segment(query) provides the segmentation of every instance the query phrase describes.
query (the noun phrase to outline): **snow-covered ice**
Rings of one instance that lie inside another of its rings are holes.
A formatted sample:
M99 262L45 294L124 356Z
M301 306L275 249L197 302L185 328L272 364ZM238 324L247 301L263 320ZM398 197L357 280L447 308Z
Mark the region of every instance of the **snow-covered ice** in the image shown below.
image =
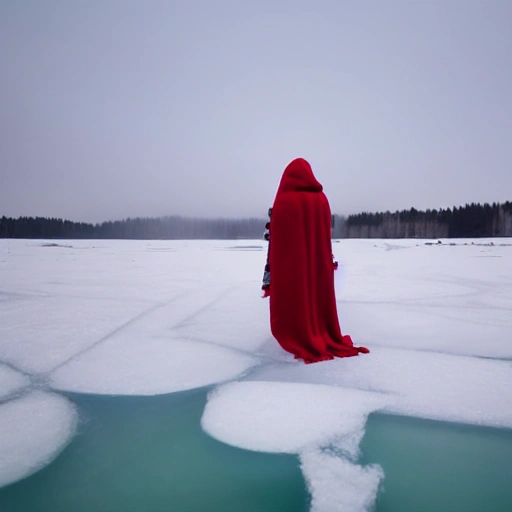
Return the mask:
M0 400L5 399L22 388L30 383L30 379L25 375L22 374L3 364L0 364Z
M218 439L248 449L270 452L298 453L327 445L342 438L350 439L363 433L366 418L370 412L383 408L391 398L374 393L323 385L298 383L246 381L228 384L212 392L202 418L203 429ZM347 451L354 452L353 443L349 442Z
M40 468L52 460L72 436L76 425L76 412L74 406L66 399L56 394L44 392L34 391L21 398L11 400L0 406L0 486L6 485L26 476Z
M282 350L269 334L268 301L260 299L260 288L267 247L265 241L60 241L52 245L38 240L0 240L0 461L9 461L0 466L0 486L23 477L50 461L72 436L77 413L69 400L59 395L60 389L85 393L151 395L213 385L202 419L204 430L223 442L251 450L297 453L312 497L311 508L316 512L339 510L364 511L371 507L384 474L378 466L360 467L357 456L367 417L372 411L512 429L512 240L342 240L332 245L340 266L335 275L341 330L372 351L368 355L304 365ZM333 484L341 479L346 483L342 488Z
M208 385L234 378L256 364L258 360L247 351L232 351L224 347L215 334L215 325L209 325L210 337L205 332L202 336L196 335L194 325L202 325L202 316L208 316L208 311L222 301L222 294L215 286L206 290L184 293L168 302L151 307L127 324L116 329L106 338L92 345L52 372L50 378L51 386L57 389L79 392L126 395L153 395L185 390ZM222 333L226 334L226 329L218 329Z
M108 300L67 296L56 296L42 295L38 297L29 296L17 300L12 304L7 301L0 303L0 315L2 319L0 326L0 359L24 371L34 373L46 373L73 357L77 353L89 347L92 340L99 340L108 336L112 325L126 324L146 305L142 302L125 302L121 300ZM100 312L109 312L101 315Z
M366 505L373 502L383 472L378 466L362 467L355 462L368 414L382 408L392 401L393 397L351 389L315 384L280 382L246 381L228 384L212 392L202 418L202 425L206 432L219 440L242 448L277 453L295 453L300 456L302 469L312 496L312 511L321 512L336 510L364 511ZM337 456L324 452L328 449L337 451Z
M187 340L156 338L150 338L141 343L141 338L121 337L108 341L83 354L51 374L50 383L54 388L71 391L103 394L134 395L152 395L191 389L231 379L241 374L254 364L255 359L210 344Z
M383 411L402 415L479 425L512 428L512 362L478 357L458 356L433 352L377 347L372 349L371 356L327 361L321 365L277 365L262 368L252 375L252 379L266 381L281 381L328 385L387 394L390 399Z
M329 512L338 511L365 512L372 507L380 484L384 477L382 469L375 465L361 467L335 455L319 451L312 451L301 454L301 467L309 488L312 497L311 512Z

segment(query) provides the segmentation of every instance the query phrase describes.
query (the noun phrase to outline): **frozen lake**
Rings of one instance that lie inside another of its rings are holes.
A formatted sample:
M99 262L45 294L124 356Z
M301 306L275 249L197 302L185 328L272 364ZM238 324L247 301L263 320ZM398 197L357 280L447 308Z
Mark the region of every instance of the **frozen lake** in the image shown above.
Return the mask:
M269 332L268 300L261 299L260 287L267 246L265 241L53 241L0 239L0 512L115 511L266 511L275 512L394 511L512 511L512 490L508 479L512 469L512 240L343 240L332 243L340 267L335 276L341 330L372 353L305 366L280 348Z

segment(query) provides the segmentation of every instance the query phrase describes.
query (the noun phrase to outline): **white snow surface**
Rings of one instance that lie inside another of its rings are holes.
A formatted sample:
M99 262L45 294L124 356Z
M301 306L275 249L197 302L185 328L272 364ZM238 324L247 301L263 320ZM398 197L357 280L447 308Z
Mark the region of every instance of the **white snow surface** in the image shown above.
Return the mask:
M155 338L149 338L140 343L141 337L134 339L128 336L109 340L90 351L79 356L54 372L51 377L50 382L55 389L102 394L135 395L152 395L185 390L208 385L234 378L254 364L255 359L245 355L232 352L223 348L196 341ZM132 364L135 357L138 365ZM91 373L95 377L91 383Z
M301 455L301 468L306 479L312 497L311 512L364 512L372 509L379 486L384 477L382 469L377 465L371 465L363 467L352 463L337 456L320 451L311 451Z
M327 445L338 438L349 438L363 432L366 418L370 412L381 408L390 400L379 394L324 385L280 382L263 382L245 381L225 385L212 392L202 418L202 426L212 436L222 441L247 449L281 453L298 453L319 446ZM347 450L353 452L353 444L349 443Z
M9 367L0 363L0 400L4 399L8 397L14 393L30 383L30 379Z
M202 421L205 430L226 443L254 450L297 453L312 496L312 510L319 512L334 510L366 510L372 506L383 472L377 467L361 468L356 461L367 414L375 411L512 429L512 239L478 239L472 240L341 240L333 242L333 252L340 265L335 278L341 330L372 351L369 355L305 365L281 349L269 332L268 301L261 299L260 289L267 248L265 241L72 241L0 240L0 378L1 456L9 450L12 472L0 479L0 485L29 474L54 456L72 434L73 407L56 393L30 390L32 386L89 393L150 395L221 383L210 392ZM33 415L21 430L17 425L30 411L29 402L50 404L41 415ZM326 491L341 477L350 483L331 494Z
M333 360L311 365L276 365L262 368L251 375L253 380L296 382L337 386L387 394L389 403L383 407L383 411L402 415L479 425L512 428L512 361L507 361L412 350L376 347L367 357L363 356Z
M7 485L36 471L51 461L69 440L75 431L77 416L74 406L66 399L56 394L44 392L35 391L25 396L0 405L0 486Z

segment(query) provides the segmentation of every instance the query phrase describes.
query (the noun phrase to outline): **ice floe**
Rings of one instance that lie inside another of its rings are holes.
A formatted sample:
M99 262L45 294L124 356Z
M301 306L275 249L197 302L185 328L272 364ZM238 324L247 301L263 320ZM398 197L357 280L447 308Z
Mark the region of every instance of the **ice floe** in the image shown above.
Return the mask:
M385 411L397 414L472 424L512 428L512 361L507 361L420 351L375 347L369 355L334 360L311 365L285 364L263 367L250 376L254 379L320 384L385 393L395 398L384 407Z
M153 395L186 390L216 383L237 377L256 363L257 359L221 347L194 341L155 337L146 339L127 335L113 338L78 356L52 373L50 379L50 385L56 389L86 393L118 395Z
M202 426L212 436L229 444L248 449L269 452L298 453L309 448L329 444L332 440L344 437L353 438L354 434L362 433L367 415L372 411L383 408L388 402L387 397L358 390L345 389L324 385L283 382L264 382L244 381L228 384L217 389L211 393L202 418Z
M0 405L0 487L25 477L41 468L53 459L66 444L73 434L76 426L77 414L73 405L66 399L56 394L35 391L21 398L9 401Z

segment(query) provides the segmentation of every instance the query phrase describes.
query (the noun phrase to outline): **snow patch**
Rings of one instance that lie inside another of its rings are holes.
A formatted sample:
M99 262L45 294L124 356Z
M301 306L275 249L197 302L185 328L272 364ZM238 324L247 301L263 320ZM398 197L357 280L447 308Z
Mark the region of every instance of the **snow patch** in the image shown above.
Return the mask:
M389 394L395 398L383 409L389 413L432 419L490 426L512 428L512 362L505 361L421 351L406 350L375 347L369 355L335 360L309 365L276 365L263 368L250 375L253 380L299 382L335 386Z
M311 496L311 512L366 512L373 507L384 473L379 465L360 466L338 457L319 451L312 451L300 454L301 468L306 480Z
M42 392L34 392L26 396L0 405L0 487L21 479L40 469L54 458L66 444L74 433L76 427L77 415L75 408L67 399L54 394Z
M213 437L228 444L251 450L281 453L298 453L311 447L327 444L334 440L347 439L348 451L354 451L354 436L359 439L362 435L367 416L371 412L381 408L389 402L388 398L376 393L343 389L330 386L297 383L245 381L227 384L210 393L201 421L203 429Z
M18 372L14 370L7 366L0 363L0 399L4 399L30 383L30 379Z
M50 385L56 389L78 392L117 395L153 395L186 390L229 380L241 374L257 363L256 359L224 348L193 341L154 337L143 338L125 333L103 342L72 360L51 374Z

